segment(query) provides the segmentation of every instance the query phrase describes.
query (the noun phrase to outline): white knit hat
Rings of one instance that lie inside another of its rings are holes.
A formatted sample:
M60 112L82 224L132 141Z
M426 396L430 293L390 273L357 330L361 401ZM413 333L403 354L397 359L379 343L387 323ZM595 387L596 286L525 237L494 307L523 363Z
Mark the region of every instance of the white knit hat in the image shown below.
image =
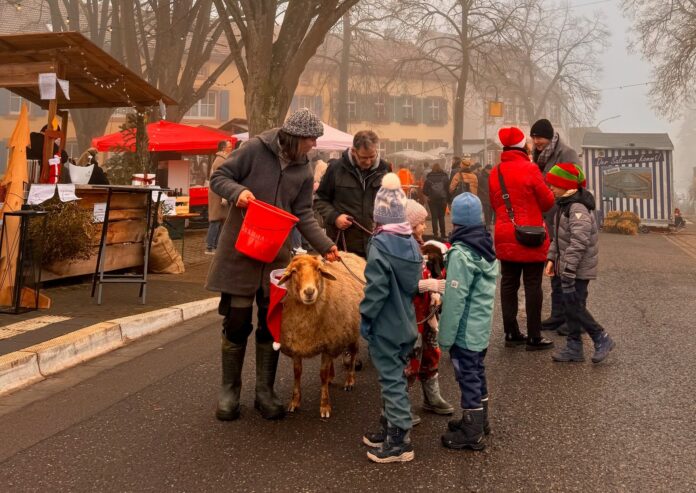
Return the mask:
M401 187L401 183L397 175L393 173L387 173L382 180L381 187L375 196L375 200L373 214L374 222L380 224L394 224L407 222L406 211L406 205L407 199Z

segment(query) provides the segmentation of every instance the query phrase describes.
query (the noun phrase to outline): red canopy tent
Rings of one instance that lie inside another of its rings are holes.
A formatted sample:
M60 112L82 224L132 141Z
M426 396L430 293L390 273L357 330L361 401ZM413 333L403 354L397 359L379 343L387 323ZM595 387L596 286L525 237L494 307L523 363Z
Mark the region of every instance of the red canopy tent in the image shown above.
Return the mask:
M170 151L188 154L214 153L220 141L227 140L235 144L238 138L224 132L200 127L195 127L161 120L147 125L149 144L148 150L152 152L163 151ZM126 141L129 132L136 132L133 130L129 130L106 135L92 139L92 144L99 152L116 151L126 148ZM133 143L130 150L134 150ZM128 140L132 142L134 138Z

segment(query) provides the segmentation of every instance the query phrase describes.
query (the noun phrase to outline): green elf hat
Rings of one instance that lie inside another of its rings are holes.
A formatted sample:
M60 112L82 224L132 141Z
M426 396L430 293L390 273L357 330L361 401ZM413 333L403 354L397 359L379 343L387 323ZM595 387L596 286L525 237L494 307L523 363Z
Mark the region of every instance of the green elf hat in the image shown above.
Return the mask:
M559 163L551 168L551 170L547 173L546 178L547 183L563 189L570 190L585 187L586 183L585 175L582 169L573 163Z

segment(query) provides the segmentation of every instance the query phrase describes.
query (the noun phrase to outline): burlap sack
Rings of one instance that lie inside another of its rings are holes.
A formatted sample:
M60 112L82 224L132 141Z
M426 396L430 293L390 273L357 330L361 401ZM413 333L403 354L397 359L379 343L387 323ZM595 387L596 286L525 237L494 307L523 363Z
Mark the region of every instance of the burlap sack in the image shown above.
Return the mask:
M158 273L181 274L185 272L184 264L180 254L176 249L172 241L166 228L160 225L155 231L150 252L148 268L149 272L154 273Z

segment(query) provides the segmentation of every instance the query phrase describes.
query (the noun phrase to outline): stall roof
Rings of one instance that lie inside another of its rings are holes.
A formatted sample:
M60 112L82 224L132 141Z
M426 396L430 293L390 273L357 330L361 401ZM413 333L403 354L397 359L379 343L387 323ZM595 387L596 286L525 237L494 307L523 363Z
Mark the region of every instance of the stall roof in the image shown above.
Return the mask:
M582 147L587 148L624 149L644 149L667 150L675 149L667 133L587 133L584 137Z
M56 93L58 106L62 109L108 107L144 107L157 105L161 99L166 105L177 105L176 101L160 91L77 32L57 32L53 33L40 33L0 35L0 87L5 88L46 109L50 101L41 99L38 84L38 74L54 72L61 78L69 81L69 101L59 88Z

